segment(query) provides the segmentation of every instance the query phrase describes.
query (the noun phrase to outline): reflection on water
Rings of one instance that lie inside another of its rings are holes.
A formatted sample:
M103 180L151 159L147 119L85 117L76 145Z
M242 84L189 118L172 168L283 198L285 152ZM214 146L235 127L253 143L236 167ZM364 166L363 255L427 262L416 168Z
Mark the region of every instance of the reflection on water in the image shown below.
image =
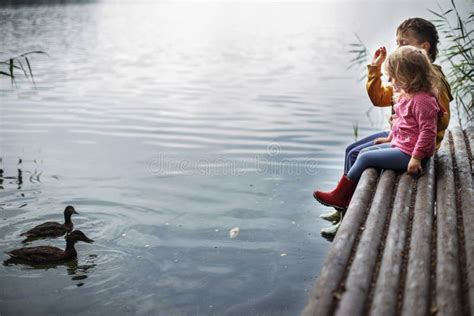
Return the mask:
M10 259L3 261L3 265L9 267L16 267L21 270L17 271L22 274L29 270L39 270L40 272L49 270L50 269L61 269L65 267L68 275L70 276L72 281L78 281L74 282L75 286L79 287L83 286L88 273L92 273L97 265L95 262L97 255L89 255L88 257L83 259L86 262L83 264L79 264L77 259L72 260L67 262L29 265L18 263Z
M71 276L71 281L79 281L75 283L77 287L83 286L88 273L92 271L97 266L94 262L97 257L96 255L89 255L86 260L85 264L79 264L77 259L72 260L67 262L57 263L41 264L31 265L27 265L15 262L14 260L8 259L3 262L3 266L10 266L21 265L21 270L28 271L24 269L42 270L46 271L49 269L54 269L58 268L65 267L68 275Z
M361 28L361 34L381 38L377 32L393 33L397 24L408 15L424 15L424 4L342 4L210 3L100 2L83 5L69 1L64 5L3 6L0 10L2 49L6 54L37 49L47 51L51 57L35 56L32 61L37 87L19 79L14 89L7 78L0 78L0 250L5 251L21 246L20 233L42 222L61 220L64 207L72 204L79 213L74 219L74 226L96 241L93 245L77 245L78 261L54 267L33 269L20 265L0 267L2 315L35 314L47 315L120 314L149 315L295 315L301 311L324 258L329 243L318 235L324 224L317 216L328 209L316 203L311 195L314 188L331 186L340 176L344 146L353 140L353 123L358 122L360 136L379 130L386 121L382 111L370 110L374 125L367 119L368 103L363 84L356 81L360 73L347 71L346 44L352 41L353 31ZM378 30L361 22L362 17L388 10L393 13ZM61 238L34 241L32 245L65 246ZM240 227L237 238L229 238L229 229Z
M46 5L50 6L53 5L57 5L80 4L89 4L99 2L99 0L2 0L0 3L0 7L3 6L7 7L10 6L14 7L23 6L27 6Z
M91 270L97 266L94 262L97 256L95 255L89 255L85 263L85 264L78 265L78 261L79 260L75 259L65 264L67 267L67 271L73 281L81 281L76 283L76 286L79 287L84 285L84 282L81 282L87 278L87 273Z

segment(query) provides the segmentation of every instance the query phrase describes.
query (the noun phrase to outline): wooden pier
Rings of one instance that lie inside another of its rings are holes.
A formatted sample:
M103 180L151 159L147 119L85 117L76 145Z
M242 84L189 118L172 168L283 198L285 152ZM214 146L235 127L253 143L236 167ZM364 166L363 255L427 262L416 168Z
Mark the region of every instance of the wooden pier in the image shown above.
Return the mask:
M474 163L471 148L474 152L474 125L464 131L456 127L446 133L440 149L425 169L425 173L417 179L405 173L401 174L390 170L385 171L380 175L375 169L368 169L364 172L327 256L302 315L307 316L344 315L384 315L474 315L474 234L473 173Z

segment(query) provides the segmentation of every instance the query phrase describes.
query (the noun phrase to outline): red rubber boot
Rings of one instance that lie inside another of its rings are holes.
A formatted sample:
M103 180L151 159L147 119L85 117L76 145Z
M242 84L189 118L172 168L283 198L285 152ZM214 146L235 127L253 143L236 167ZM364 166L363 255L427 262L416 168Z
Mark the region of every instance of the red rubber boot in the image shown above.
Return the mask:
M327 192L315 191L313 194L314 198L324 205L333 207L339 210L343 210L347 209L353 194L357 185L357 183L351 180L347 177L343 175L340 180L337 186L333 191Z

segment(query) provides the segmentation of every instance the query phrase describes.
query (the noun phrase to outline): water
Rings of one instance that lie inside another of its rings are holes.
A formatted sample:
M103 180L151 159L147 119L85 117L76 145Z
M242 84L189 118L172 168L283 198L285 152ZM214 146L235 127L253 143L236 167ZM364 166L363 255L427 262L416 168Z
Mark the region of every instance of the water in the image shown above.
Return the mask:
M341 174L344 146L354 140L353 125L357 122L361 136L385 127L384 113L371 108L362 83L357 81L361 69L348 69L347 43L354 41L353 31L358 31L371 49L385 41L394 46L394 29L403 18L418 15L427 16L426 7L433 4L349 4L204 3L96 2L47 5L40 1L37 5L0 7L1 46L6 55L41 48L51 56L31 56L37 87L20 78L13 89L7 77L0 79L1 124L0 129L0 251L21 247L20 233L45 220L62 220L62 209L71 203L80 214L73 217L74 224L96 243L78 245L78 260L59 266L34 268L20 265L0 267L0 314L5 315L109 315L113 314L160 315L296 315L302 310L330 244L318 235L321 228L328 225L317 218L328 209L316 203L310 194L316 187L330 188ZM392 14L377 29L367 21L388 8ZM33 242L65 247L63 238ZM229 229L240 227L237 238L229 238Z

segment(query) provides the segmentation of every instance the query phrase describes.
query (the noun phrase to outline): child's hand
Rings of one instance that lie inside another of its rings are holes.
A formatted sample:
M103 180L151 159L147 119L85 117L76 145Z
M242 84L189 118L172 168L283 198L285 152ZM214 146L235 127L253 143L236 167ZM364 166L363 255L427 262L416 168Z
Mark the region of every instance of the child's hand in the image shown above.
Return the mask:
M387 52L385 47L381 47L375 52L371 65L374 66L380 66L385 60L387 56Z
M392 127L394 123L396 118L397 118L396 114L394 114L390 116L388 120L388 122L390 126L391 127Z
M411 158L408 165L407 170L408 173L414 175L423 173L423 169L421 165L421 161L420 160L413 157L411 157Z
M379 137L381 138L377 138L374 140L374 144L381 144L390 142L390 139L387 137Z

